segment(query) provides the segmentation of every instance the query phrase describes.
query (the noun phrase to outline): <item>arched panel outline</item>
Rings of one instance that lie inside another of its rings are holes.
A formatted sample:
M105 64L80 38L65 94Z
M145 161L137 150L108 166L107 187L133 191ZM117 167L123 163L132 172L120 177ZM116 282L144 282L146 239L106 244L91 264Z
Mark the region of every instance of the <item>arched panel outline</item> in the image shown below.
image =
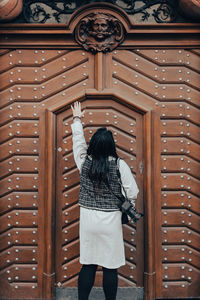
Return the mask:
M41 146L41 160L43 165L41 169L43 181L40 185L43 185L43 194L40 199L44 199L43 208L44 215L40 215L42 231L41 235L43 247L43 264L40 272L42 288L42 297L46 299L52 299L54 294L55 274L54 258L55 248L55 223L55 191L54 187L55 177L55 162L56 140L55 131L56 133L56 115L71 105L75 101L82 101L93 98L100 100L113 99L142 114L143 115L144 145L144 235L144 299L154 299L156 290L156 286L161 278L156 278L156 270L161 267L156 259L160 244L160 235L154 228L160 228L160 220L161 218L159 206L159 201L160 185L152 178L158 178L160 170L160 157L156 154L160 146L159 138L152 139L156 136L153 132L158 131L159 117L153 109L145 104L139 103L128 94L124 95L118 92L116 93L110 90L105 90L101 92L94 90L85 90L75 96L65 100L46 109L41 119L40 129L42 133Z

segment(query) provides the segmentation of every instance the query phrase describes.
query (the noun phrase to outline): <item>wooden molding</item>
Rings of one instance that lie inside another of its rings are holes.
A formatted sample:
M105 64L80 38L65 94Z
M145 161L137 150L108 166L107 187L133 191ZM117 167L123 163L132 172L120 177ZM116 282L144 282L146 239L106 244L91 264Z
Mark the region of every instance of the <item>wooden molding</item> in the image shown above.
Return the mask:
M69 30L65 24L0 24L0 48L14 48L12 47L21 48L46 48L44 49L61 47L64 49L83 49L74 40L73 28ZM180 47L198 47L200 43L200 24L179 24L176 23L172 24L149 24L135 25L127 30L127 34L125 40L117 49L129 48L133 49L139 47L151 48L156 46L159 47L171 47L175 48Z
M53 105L46 110L46 136L48 144L48 149L46 157L46 163L48 166L48 173L45 174L46 180L45 179L46 184L45 189L47 190L46 205L45 227L46 235L45 245L46 253L46 262L43 267L48 266L48 270L45 271L50 275L54 273L53 264L53 255L54 251L53 238L53 228L52 224L53 212L53 208L55 204L54 195L55 191L52 190L55 171L54 160L55 162L55 147L54 142L55 138L52 134L53 130L52 129L55 125L55 120L56 114L61 112L74 101L81 101L92 98L107 99L111 98L125 104L139 112L143 115L145 144L144 151L145 163L144 188L146 192L144 200L145 212L145 258L144 285L148 291L145 295L145 300L153 300L155 296L155 253L154 249L155 241L155 234L154 217L156 213L154 210L154 201L152 185L153 180L153 176L155 176L152 166L153 163L152 158L152 152L153 146L152 141L153 129L152 112L150 107L131 102L125 95L121 95L118 92L114 93L110 90L99 91L95 90L87 90L69 99L69 98L62 103ZM43 295L44 299L51 299L53 296L54 280L54 276L51 276L44 278ZM45 142L42 146L45 147Z
M45 213L43 222L44 230L44 262L42 276L43 274L42 283L43 281L42 297L47 300L52 298L54 295L55 269L54 262L54 250L55 246L54 239L55 206L55 192L54 188L55 176L55 134L55 115L46 110L44 119L45 125L45 143L43 143L43 153L45 153L44 164L44 168L46 171L44 175L44 182L45 186L44 191L45 191L44 204L44 208L43 212Z

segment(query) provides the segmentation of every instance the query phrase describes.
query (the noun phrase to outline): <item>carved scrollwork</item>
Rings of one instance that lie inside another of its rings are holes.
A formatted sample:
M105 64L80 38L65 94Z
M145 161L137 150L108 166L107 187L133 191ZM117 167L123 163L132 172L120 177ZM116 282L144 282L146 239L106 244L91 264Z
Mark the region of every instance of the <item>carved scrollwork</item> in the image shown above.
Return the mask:
M121 43L123 42L124 38L125 31L123 26L121 22L116 18L110 14L102 13L92 13L88 15L82 19L80 21L76 27L75 32L75 38L78 43L82 45L85 50L90 51L94 53L99 52L106 52L111 51L115 48Z
M79 8L84 5L89 3L102 2L99 0L35 0L25 0L23 6L23 11L24 21L30 23L65 23L70 15ZM122 9L130 15L134 16L134 22L145 22L168 23L175 22L176 20L178 8L178 0L104 0L104 2L110 3Z

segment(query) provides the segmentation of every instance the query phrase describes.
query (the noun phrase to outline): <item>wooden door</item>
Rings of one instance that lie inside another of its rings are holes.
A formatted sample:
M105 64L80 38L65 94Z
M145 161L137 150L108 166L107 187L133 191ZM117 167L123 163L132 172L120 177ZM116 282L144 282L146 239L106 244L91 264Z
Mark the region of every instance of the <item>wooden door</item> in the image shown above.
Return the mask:
M61 283L64 287L76 285L78 270L78 220L79 212L77 204L79 177L72 157L70 124L72 120L69 105L76 100L82 101L86 113L84 128L87 141L97 127L107 125L116 135L119 154L126 159L136 177L140 190L137 206L145 213L144 219L138 223L136 235L134 226L124 226L124 231L127 265L120 270L120 286L144 286L145 299L164 298L196 297L200 296L199 285L199 251L200 247L199 216L199 66L200 59L199 40L199 28L197 24L133 25L129 17L111 5L104 4L100 8L120 19L127 31L124 42L113 52L92 54L84 50L74 40L74 29L80 19L89 12L81 8L66 29L66 25L1 25L0 78L1 87L0 94L0 168L0 297L4 299L25 299L28 295L34 299L52 299L55 288L54 283ZM144 170L142 175L142 161L144 161ZM101 284L99 275L96 284Z
M56 280L57 286L68 287L77 286L77 279L80 268L79 259L79 208L78 204L79 182L79 172L75 164L73 157L71 128L72 118L71 109L69 108L57 115L56 138L57 143L56 160ZM143 119L143 115L135 111L133 107L127 107L125 103L110 99L103 99L101 100L91 99L83 101L82 105L86 112L83 119L85 136L88 144L90 138L97 128L105 126L112 131L115 139L119 156L127 162L136 178L140 191L137 201L137 208L143 212ZM136 226L131 224L123 226L126 257L126 265L120 268L119 272L120 286L127 287L143 287L143 272L144 258L143 243L144 239L143 224L142 219ZM102 286L100 269L96 277L96 286Z

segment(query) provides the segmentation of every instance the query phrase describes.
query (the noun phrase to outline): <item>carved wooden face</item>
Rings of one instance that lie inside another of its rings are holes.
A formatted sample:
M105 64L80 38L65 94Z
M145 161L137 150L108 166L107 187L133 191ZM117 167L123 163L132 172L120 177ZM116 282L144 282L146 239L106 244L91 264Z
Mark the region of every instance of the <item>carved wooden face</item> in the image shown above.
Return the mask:
M80 20L75 30L75 38L78 43L82 45L85 50L90 51L94 53L101 51L105 53L106 52L111 51L119 45L124 39L124 29L122 23L116 18L112 15L105 13L98 12L94 12L96 13L91 13Z
M102 18L98 18L96 19L95 19L92 25L93 31L93 37L94 35L97 40L102 40L106 38L109 34L108 29L108 21L106 19Z

